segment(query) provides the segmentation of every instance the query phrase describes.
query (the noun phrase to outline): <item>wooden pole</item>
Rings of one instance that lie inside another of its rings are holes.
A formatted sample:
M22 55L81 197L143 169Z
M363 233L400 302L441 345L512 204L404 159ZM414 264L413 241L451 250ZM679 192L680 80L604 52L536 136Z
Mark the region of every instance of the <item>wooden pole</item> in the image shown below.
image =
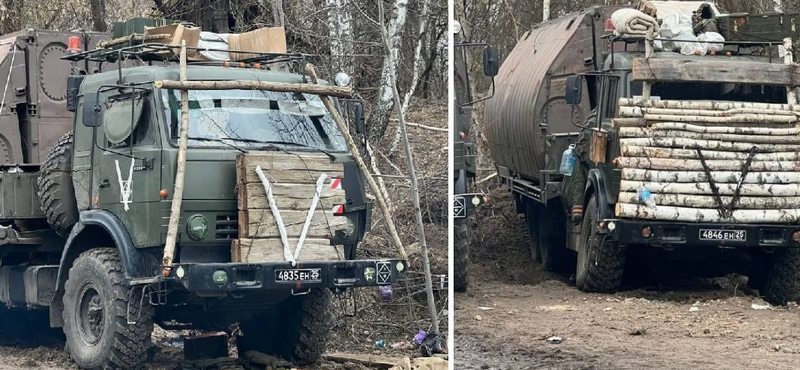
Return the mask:
M397 109L400 133L404 145L407 165L412 189L412 198L415 214L418 237L422 256L428 307L431 318L431 331L438 334L439 330L438 319L433 292L429 258L419 199L419 191L412 154L408 137L399 93L396 82L393 57L386 29L384 23L383 1L378 1L380 26L381 35L385 48L385 57L388 61L388 76L389 82L393 90L393 95Z
M174 189L165 248L163 259L163 268L162 275L169 276L174 256L176 242L177 238L184 186L189 122L189 105L188 90L185 89L181 91L181 118L180 135ZM185 40L182 40L180 54L180 76L181 82L187 81L186 50Z
M153 83L156 88L183 90L230 90L234 89L245 90L259 90L280 92L301 93L347 98L352 97L354 93L350 87L342 87L329 85L313 84L271 82L265 81L243 80L200 81L196 80L190 81L158 80Z
M363 173L370 189L375 195L379 207L388 225L390 234L396 246L399 253L404 260L408 259L407 254L403 246L398 234L389 208L386 203L378 186L370 173L369 169L362 159L362 156L349 132L347 125L334 105L326 95L320 95L321 100L331 115L338 128L344 137L347 145L356 163ZM314 83L317 83L316 71L310 63L306 65L306 70Z

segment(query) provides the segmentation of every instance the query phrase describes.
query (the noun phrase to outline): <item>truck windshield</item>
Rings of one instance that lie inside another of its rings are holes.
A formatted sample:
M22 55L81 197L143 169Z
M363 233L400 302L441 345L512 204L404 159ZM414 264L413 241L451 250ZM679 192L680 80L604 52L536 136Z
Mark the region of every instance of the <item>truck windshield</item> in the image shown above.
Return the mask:
M322 150L345 151L346 145L342 135L318 96L314 95L251 90L189 90L189 146L197 147L220 146L232 146L254 149L263 147L265 143L275 143L279 146L296 149L303 146ZM180 90L167 90L162 96L171 139L177 141L181 116L180 103Z

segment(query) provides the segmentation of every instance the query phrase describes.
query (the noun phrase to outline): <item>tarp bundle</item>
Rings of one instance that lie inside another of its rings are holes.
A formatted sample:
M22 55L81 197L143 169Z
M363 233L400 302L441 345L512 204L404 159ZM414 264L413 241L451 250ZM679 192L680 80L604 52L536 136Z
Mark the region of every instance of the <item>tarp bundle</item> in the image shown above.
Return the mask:
M615 34L623 36L639 36L643 37L647 35L648 30L652 30L654 34L658 34L660 29L658 24L655 19L640 11L633 9L621 9L614 12L611 17L611 20L615 28Z

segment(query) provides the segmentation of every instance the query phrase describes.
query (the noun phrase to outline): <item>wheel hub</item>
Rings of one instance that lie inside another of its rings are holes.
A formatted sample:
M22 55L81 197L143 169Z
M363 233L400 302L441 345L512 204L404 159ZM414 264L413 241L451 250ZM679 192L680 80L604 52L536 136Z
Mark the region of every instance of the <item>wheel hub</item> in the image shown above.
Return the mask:
M91 287L86 287L83 292L79 301L79 329L82 339L89 344L94 344L98 343L102 335L104 324L104 309L101 296L98 291Z

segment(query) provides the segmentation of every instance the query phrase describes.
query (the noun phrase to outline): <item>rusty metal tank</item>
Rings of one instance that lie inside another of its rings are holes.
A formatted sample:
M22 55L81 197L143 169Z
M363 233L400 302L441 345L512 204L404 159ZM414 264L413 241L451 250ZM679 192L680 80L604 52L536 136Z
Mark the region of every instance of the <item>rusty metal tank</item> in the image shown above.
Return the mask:
M601 38L605 28L605 22L618 7L592 7L580 12L574 13L534 26L532 30L525 33L503 63L496 79L496 91L494 96L487 101L484 114L485 132L493 159L502 175L522 178L537 181L540 170L555 169L561 154L555 155L555 150L547 150L546 136L579 132L574 124L582 124L591 109L591 103L585 90L582 105L573 108L565 103L565 80L568 76L600 69L606 56L609 43Z

